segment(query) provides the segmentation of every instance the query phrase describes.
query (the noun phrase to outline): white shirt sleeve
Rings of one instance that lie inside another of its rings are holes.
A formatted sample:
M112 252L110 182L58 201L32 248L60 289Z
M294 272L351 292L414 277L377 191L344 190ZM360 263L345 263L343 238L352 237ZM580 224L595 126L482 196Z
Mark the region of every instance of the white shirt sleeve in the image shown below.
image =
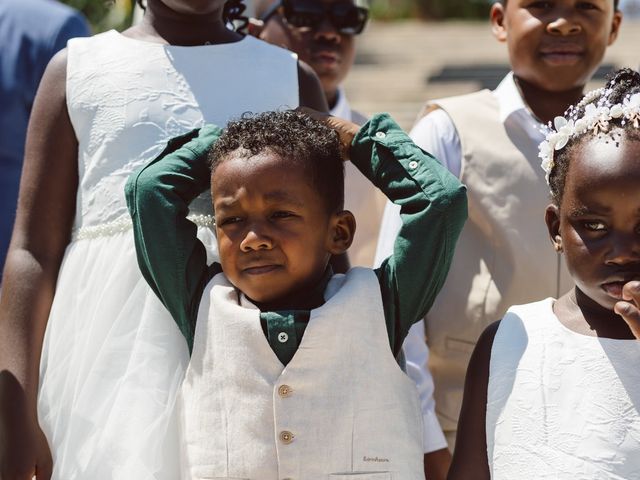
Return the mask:
M424 322L417 322L410 330L403 344L403 349L406 359L407 374L416 384L420 399L424 425L423 436L424 452L428 453L448 447L447 442L435 414L434 385L428 366L429 349L425 341L425 331ZM410 136L416 144L439 160L450 172L459 177L462 164L460 140L456 128L448 114L441 109L437 109L420 119L410 132ZM387 201L381 225L374 263L376 267L392 254L395 240L402 225L399 206Z

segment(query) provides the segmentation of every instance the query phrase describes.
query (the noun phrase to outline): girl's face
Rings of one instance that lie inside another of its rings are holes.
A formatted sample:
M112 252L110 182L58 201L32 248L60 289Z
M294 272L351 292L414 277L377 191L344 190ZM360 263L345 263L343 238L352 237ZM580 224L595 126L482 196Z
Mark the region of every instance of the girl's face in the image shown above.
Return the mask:
M552 241L564 254L567 266L579 290L602 307L611 310L617 301L622 300L622 286L630 280L640 280L640 140L617 136L623 131L617 130L615 140L608 136L608 142L592 138L585 138L584 142L573 149L560 206L550 205L547 210L546 219Z

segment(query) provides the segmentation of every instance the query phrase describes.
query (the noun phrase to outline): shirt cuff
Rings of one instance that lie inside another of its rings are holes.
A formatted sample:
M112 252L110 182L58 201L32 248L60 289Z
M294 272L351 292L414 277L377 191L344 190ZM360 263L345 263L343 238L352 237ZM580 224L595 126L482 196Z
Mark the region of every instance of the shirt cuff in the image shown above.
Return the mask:
M435 412L431 411L423 414L423 446L425 454L446 448L448 448L448 444L437 418Z

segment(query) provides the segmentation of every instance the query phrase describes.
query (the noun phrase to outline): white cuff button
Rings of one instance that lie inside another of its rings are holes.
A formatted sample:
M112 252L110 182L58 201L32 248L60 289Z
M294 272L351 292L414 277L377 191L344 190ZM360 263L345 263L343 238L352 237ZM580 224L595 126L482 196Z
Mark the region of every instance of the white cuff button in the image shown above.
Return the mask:
M385 132L379 131L374 135L379 139L382 139L386 137L386 136Z
M413 170L417 168L418 166L418 162L416 161L411 161L408 166L409 166L409 169Z

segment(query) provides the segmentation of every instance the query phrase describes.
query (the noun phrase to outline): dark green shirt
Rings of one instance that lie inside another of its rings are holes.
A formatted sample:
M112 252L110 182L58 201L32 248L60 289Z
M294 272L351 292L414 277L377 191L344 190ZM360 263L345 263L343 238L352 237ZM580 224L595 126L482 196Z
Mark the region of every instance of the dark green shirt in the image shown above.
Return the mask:
M467 207L465 189L439 162L416 146L387 114L375 116L361 128L353 141L350 152L351 160L362 173L392 201L401 206L402 227L396 240L393 253L375 272L378 277L391 349L397 355L412 324L424 317L444 283L451 261L456 241L466 219ZM188 205L199 194L210 187L210 175L206 153L222 132L217 127L210 125L171 140L159 157L132 175L125 188L127 202L133 220L134 234L139 266L146 280L173 316L191 349L199 303L205 286L213 276L222 271L218 263L207 266L205 248L196 236L197 227L187 219ZM281 362L286 365L296 352L309 319L309 311L322 305L324 289L332 273L329 267L323 278L302 303L310 310L261 311L261 321L270 344Z

